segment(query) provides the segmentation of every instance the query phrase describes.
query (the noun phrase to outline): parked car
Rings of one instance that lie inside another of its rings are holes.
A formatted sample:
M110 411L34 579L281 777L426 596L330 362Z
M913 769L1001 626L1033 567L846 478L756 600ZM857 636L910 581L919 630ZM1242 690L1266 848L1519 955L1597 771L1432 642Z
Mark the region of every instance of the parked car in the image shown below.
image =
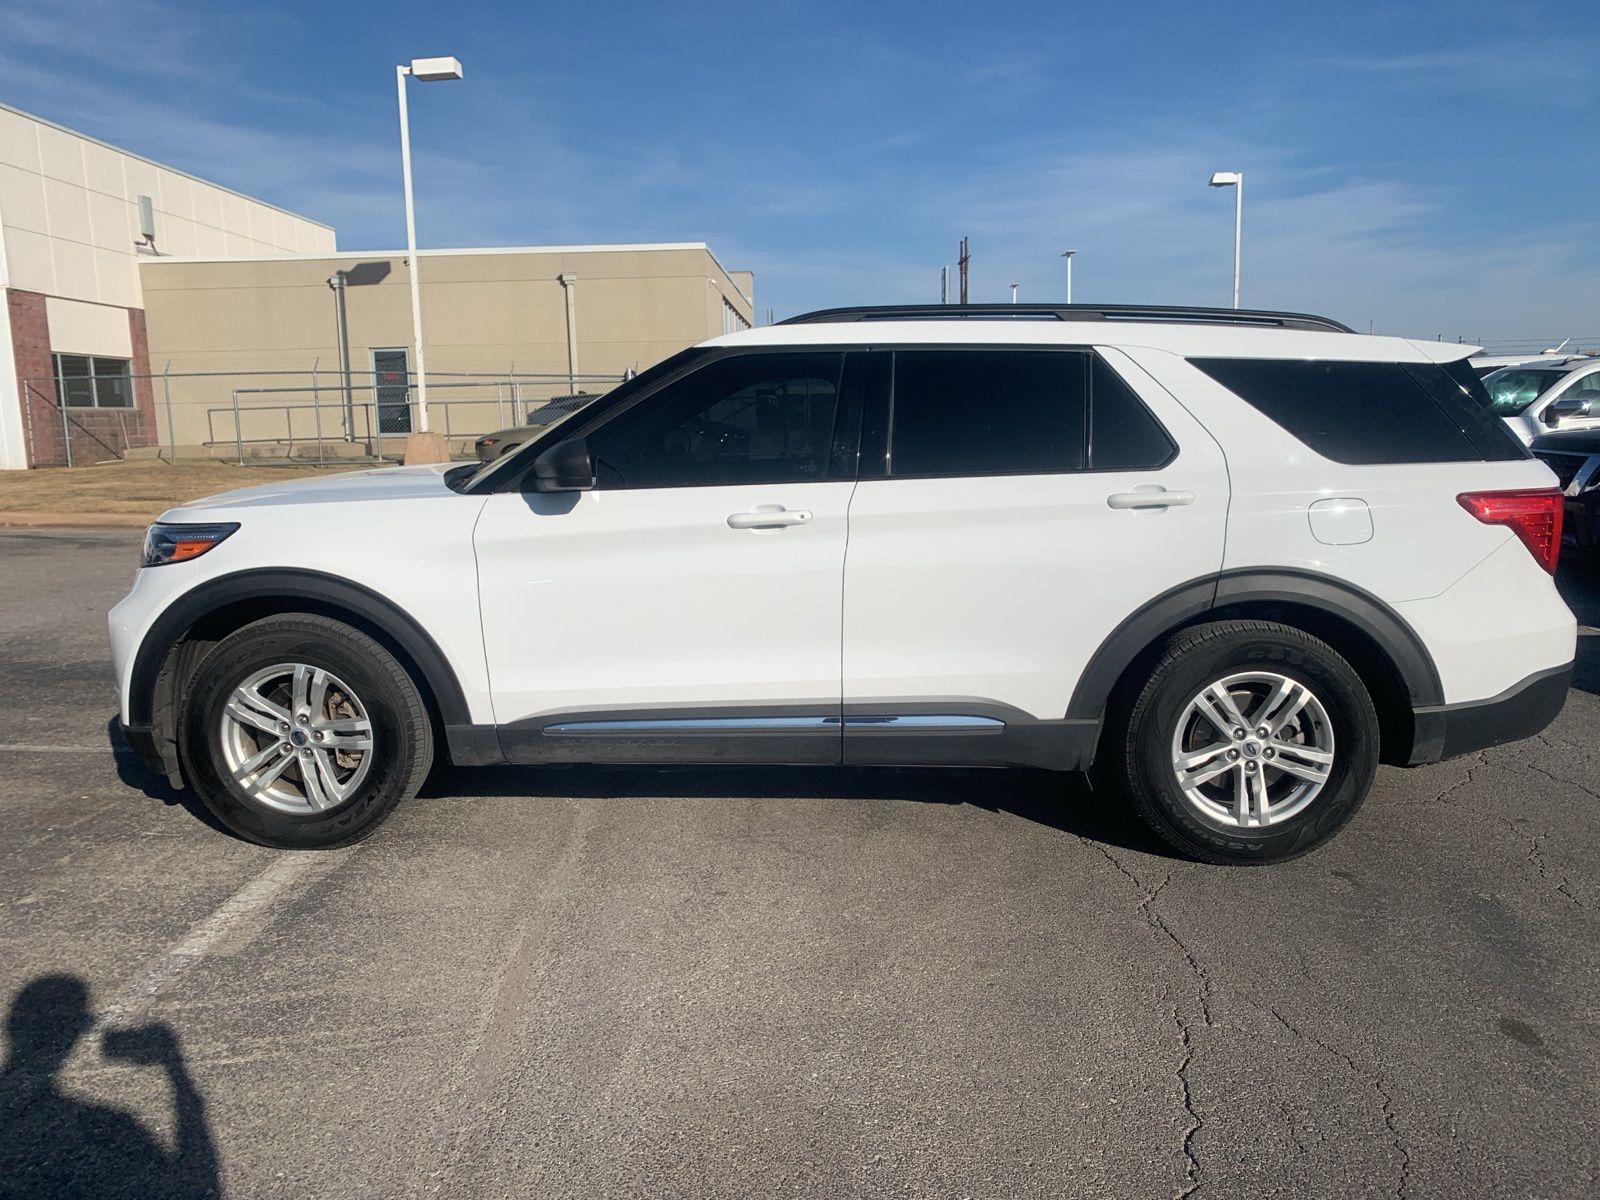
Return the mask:
M476 440L474 444L477 459L481 462L491 462L518 448L530 438L574 413L596 398L594 394L578 393L571 395L558 397L529 411L524 424L496 431Z
M1535 457L1551 468L1564 494L1564 541L1595 556L1600 556L1600 427L1543 434L1532 441L1531 450Z
M1472 369L1483 377L1503 367L1531 363L1548 363L1572 356L1565 349L1571 339L1564 339L1559 345L1545 349L1537 354L1486 355L1481 353L1472 355L1468 361Z
M455 763L723 763L1020 766L1095 771L1179 851L1213 862L1261 863L1295 856L1333 837L1368 795L1378 762L1419 765L1536 733L1561 709L1573 668L1576 623L1553 585L1562 500L1554 476L1494 418L1462 347L1355 334L1325 318L1257 311L1003 306L836 309L714 339L667 359L490 465L391 469L246 489L175 507L151 527L132 591L109 615L123 728L131 745L242 837L277 847L327 847L361 839L419 786L437 752ZM359 537L304 538L304 529L360 529Z
M1529 363L1501 368L1483 379L1489 398L1491 412L1503 419L1514 434L1526 444L1541 434L1560 428L1586 428L1600 425L1600 371L1600 357L1578 356L1547 363Z

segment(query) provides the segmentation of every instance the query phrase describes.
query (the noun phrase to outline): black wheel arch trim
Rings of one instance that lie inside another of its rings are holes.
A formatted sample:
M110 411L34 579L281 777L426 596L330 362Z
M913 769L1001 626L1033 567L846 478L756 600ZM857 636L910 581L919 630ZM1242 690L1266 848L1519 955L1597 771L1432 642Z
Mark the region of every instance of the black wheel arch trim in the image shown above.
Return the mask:
M1246 603L1294 604L1314 608L1344 620L1368 635L1388 658L1404 682L1413 708L1442 704L1443 692L1437 668L1420 637L1389 604L1361 588L1335 577L1297 570L1242 568L1189 581L1160 594L1124 619L1100 645L1080 676L1065 715L1070 719L1101 719L1119 681L1137 658L1162 636L1211 612Z
M198 621L226 606L249 600L307 600L352 613L392 639L422 673L445 726L466 726L472 723L462 688L447 658L420 624L394 601L358 583L322 572L293 568L263 568L232 573L209 580L180 595L156 618L140 643L131 672L128 701L130 726L151 725L159 673L171 651Z

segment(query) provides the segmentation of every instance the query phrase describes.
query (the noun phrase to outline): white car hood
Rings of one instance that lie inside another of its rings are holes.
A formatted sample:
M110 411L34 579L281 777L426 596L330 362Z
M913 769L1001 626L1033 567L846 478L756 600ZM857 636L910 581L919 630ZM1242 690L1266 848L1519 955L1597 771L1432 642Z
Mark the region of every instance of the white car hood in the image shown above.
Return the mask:
M197 510L229 510L260 509L310 504L326 504L432 498L451 493L443 478L444 474L460 464L434 464L425 466L380 468L316 478L299 478L238 489L187 502L163 515L162 520L194 519Z

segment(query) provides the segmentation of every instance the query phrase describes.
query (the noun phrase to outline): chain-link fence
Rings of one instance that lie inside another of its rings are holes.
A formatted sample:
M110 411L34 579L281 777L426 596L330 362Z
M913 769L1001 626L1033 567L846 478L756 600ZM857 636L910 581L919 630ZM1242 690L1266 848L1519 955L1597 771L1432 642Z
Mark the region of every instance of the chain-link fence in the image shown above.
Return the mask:
M395 372L352 372L348 384L338 372L316 371L196 372L119 376L129 386L110 392L123 403L108 405L74 403L110 390L73 387L80 380L24 379L25 432L31 466L75 465L133 456L237 460L382 461L402 456L406 434L423 427L415 377ZM541 375L521 373L428 372L428 428L442 434L453 456L468 457L477 436L527 422L531 413L566 396L604 394L624 378L616 375Z

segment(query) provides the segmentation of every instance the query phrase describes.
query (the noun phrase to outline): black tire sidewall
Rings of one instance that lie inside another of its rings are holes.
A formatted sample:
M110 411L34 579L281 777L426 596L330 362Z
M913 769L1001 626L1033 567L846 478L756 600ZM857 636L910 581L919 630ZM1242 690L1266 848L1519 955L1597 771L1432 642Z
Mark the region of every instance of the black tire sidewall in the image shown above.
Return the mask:
M356 631L345 629L341 638L310 626L247 627L220 643L196 669L183 715L182 748L186 773L209 810L229 829L252 842L283 848L321 848L354 842L377 825L410 789L418 754L424 752L412 716L420 704L402 690L410 684L402 669L380 645ZM231 777L221 751L221 718L227 698L244 679L260 669L284 662L304 663L329 670L355 690L372 723L376 757L355 798L325 813L299 814L271 810L250 799Z
M1358 676L1336 653L1315 639L1254 632L1236 632L1206 641L1179 642L1176 655L1162 662L1135 711L1130 725L1127 766L1130 786L1147 818L1165 838L1192 855L1217 862L1266 863L1298 856L1324 843L1355 814L1369 791L1376 772L1379 731L1373 706ZM1326 709L1334 734L1335 758L1324 788L1306 809L1282 823L1257 830L1231 829L1206 822L1188 806L1171 766L1171 741L1188 704L1206 685L1229 674L1268 670L1307 685Z

